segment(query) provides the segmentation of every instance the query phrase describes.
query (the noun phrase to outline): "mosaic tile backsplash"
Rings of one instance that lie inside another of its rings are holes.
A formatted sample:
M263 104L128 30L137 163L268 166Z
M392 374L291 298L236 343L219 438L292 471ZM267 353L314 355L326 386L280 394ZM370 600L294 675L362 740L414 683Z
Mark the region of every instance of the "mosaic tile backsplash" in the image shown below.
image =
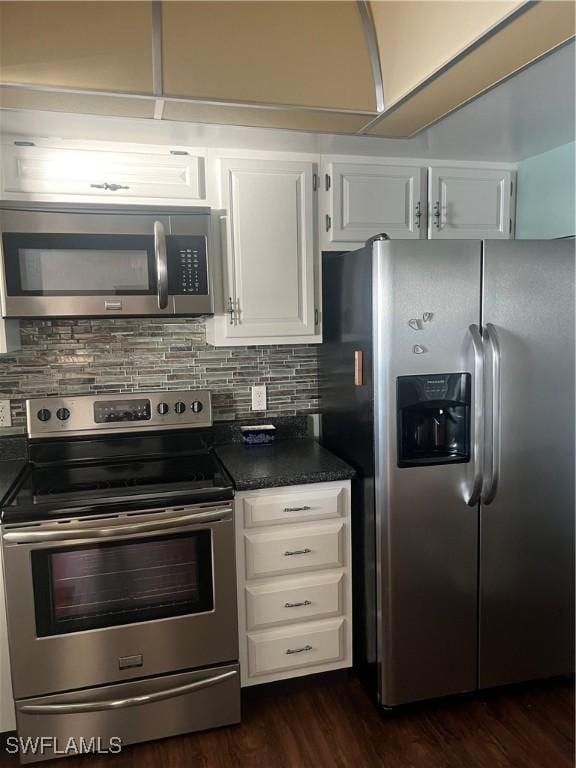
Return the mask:
M287 416L318 411L317 349L314 345L214 348L206 343L204 321L200 319L125 318L79 320L23 320L21 324L22 350L0 360L0 398L11 399L13 425L25 425L24 400L35 396L132 392L159 389L185 389L206 388L212 390L214 420L233 420L265 415L252 413L250 387L255 384L266 384L268 393L268 416Z

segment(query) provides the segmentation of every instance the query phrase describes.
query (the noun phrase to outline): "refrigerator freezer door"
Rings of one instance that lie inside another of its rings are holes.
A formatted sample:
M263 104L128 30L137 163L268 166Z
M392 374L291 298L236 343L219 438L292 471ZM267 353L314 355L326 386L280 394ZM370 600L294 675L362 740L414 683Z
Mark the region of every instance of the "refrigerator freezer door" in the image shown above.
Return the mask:
M481 688L570 673L573 659L574 458L574 243L569 241L518 241L502 243L492 241L484 243L483 320L489 334L487 347L498 344L500 353L500 403L488 403L485 496L489 501L492 482L492 445L495 441L498 483L493 501L481 507L480 619L479 680ZM493 390L490 373L493 361L489 352L487 362L487 393ZM491 407L496 409L494 441L491 432Z
M469 326L477 330L480 318L481 244L475 241L429 242L385 241L374 244L373 268L374 332L374 378L378 611L379 615L380 702L384 707L476 689L477 673L477 578L478 506L467 506L479 466L473 459L464 463L443 463L437 466L398 466L397 433L397 377L429 375L430 391L442 388L443 374L468 373L472 386L470 435L471 449L480 437L474 416L481 364L474 356L474 339Z

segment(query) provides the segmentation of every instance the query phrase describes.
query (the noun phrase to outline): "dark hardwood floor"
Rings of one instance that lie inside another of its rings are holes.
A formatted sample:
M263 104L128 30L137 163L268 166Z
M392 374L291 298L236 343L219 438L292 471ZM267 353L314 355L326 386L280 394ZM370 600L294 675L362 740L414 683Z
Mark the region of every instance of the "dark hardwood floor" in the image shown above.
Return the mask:
M351 672L244 690L243 721L241 725L126 748L120 755L106 757L92 756L50 761L51 768L325 768L574 768L574 699L573 682L568 680L529 685L434 703L390 716L380 714ZM17 766L17 759L3 754L0 760L2 768Z

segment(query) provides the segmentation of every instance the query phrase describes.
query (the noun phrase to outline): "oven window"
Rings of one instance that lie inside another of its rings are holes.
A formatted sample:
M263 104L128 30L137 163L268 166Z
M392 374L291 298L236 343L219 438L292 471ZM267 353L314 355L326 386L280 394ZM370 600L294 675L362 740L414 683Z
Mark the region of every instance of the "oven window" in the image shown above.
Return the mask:
M152 237L132 235L87 235L6 233L3 237L7 290L9 296L152 295L157 289Z
M33 551L31 555L35 598L37 633L39 637L55 635L209 611L213 608L212 539L209 529L188 534L158 537L85 546Z

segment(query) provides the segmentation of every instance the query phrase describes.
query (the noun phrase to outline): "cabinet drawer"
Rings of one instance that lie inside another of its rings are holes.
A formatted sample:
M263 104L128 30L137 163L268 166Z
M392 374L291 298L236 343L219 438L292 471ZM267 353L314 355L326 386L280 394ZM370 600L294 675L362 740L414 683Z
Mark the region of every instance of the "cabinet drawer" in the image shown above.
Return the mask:
M331 573L280 581L276 580L269 584L245 587L247 630L258 629L280 624L337 616L343 612L343 587L344 573Z
M277 531L262 533L248 533L244 534L246 563L246 578L250 579L322 568L343 566L343 538L344 522L335 522L316 525L293 526Z
M344 628L345 618L320 622L312 622L280 630L274 630L248 635L248 656L249 676L254 677L292 669L342 660L345 655Z
M286 491L282 493L270 495L247 497L243 499L243 508L244 524L247 528L265 525L271 525L289 522L299 522L311 519L319 519L343 516L345 507L345 490L340 487L316 491Z

